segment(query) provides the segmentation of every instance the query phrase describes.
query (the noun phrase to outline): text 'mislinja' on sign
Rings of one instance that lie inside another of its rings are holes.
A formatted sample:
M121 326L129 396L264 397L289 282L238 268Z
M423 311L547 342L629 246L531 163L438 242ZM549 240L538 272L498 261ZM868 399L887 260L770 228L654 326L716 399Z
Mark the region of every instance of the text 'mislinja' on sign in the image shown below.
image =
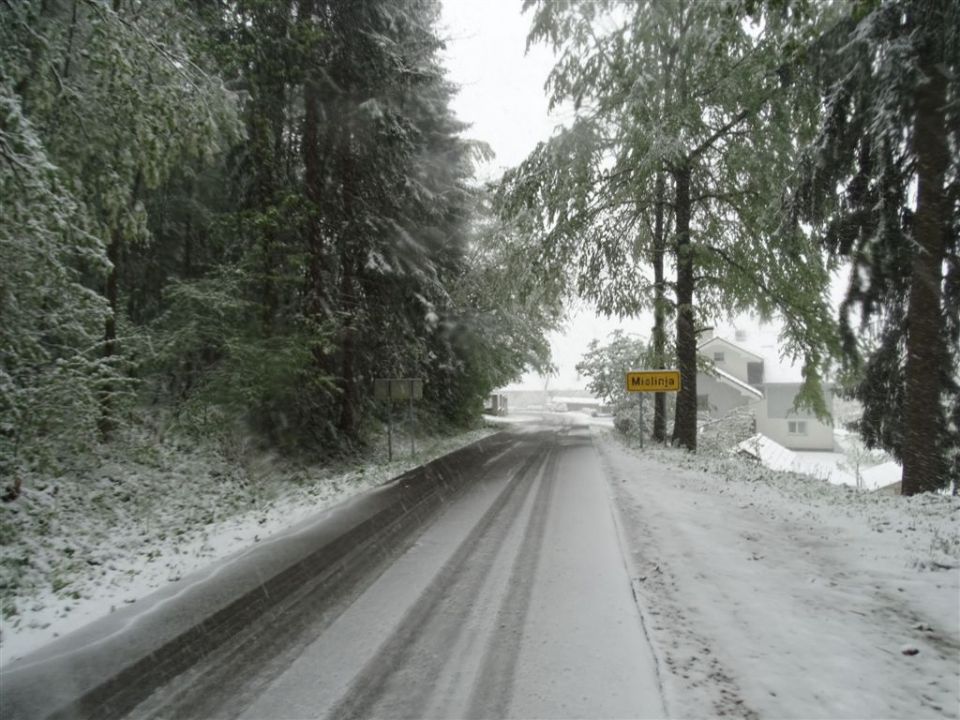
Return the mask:
M652 371L638 371L628 372L626 376L626 389L631 392L678 392L681 386L679 370L654 370Z

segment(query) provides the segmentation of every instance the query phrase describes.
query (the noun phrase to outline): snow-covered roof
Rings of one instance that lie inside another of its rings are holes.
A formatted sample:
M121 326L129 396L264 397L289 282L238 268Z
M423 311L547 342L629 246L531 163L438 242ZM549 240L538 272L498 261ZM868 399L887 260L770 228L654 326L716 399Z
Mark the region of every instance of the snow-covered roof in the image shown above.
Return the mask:
M758 434L742 442L737 447L738 451L755 458L760 461L762 465L771 469L781 471L792 471L796 462L796 453L781 445L765 435Z
M738 451L758 459L763 466L780 471L790 471L804 474L836 484L856 486L856 479L844 466L845 455L838 453L793 451L781 445L763 434L758 434L737 445Z
M713 371L720 381L733 385L746 394L750 395L759 399L763 399L763 393L759 390L748 384L740 380L731 374L727 372L715 367Z
M554 403L572 404L598 406L598 407L602 405L602 401L594 397L557 396L551 396L550 401Z
M763 434L758 434L737 445L737 451L755 458L764 466L774 470L799 472L823 479L835 484L858 486L855 473L848 458L842 453L836 453L801 451L793 451L781 445ZM902 466L893 460L872 467L860 470L860 488L873 491L893 486L900 482L902 473Z
M898 463L894 461L889 461L861 471L861 477L865 487L872 490L882 488L900 482L902 475L902 466Z

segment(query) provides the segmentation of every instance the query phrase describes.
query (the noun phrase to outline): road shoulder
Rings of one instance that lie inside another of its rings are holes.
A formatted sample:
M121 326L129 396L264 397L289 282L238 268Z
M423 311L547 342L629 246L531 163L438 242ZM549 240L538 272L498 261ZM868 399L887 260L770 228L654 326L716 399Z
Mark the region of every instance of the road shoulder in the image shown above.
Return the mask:
M957 535L958 507L954 498L910 502L903 498L875 499L823 484L792 487L799 476L774 480L762 473L732 476L707 459L687 456L680 461L627 449L609 435L595 438L629 546L634 588L660 662L670 714L679 717L714 715L742 717L957 717L957 670L960 653L959 571L931 561L930 542Z

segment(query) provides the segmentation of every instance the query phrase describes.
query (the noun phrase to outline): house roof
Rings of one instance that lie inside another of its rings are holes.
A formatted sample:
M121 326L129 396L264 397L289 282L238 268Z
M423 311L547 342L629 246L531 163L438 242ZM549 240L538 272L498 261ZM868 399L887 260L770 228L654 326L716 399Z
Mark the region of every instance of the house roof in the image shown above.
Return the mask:
M598 406L604 405L602 401L594 397L557 396L551 396L549 401L556 403Z
M698 346L698 350L702 350L708 345L719 342L728 346L743 354L752 356L758 360L764 359L763 356L734 343L720 336L716 336L704 341Z
M880 489L900 482L902 475L902 466L898 463L892 460L862 471L861 476L865 487L871 490Z
M803 383L802 360L798 362L788 357L781 357L779 337L779 332L773 328L766 327L753 330L748 341L741 344L733 342L719 335L704 341L698 347L699 351L714 343L721 343L740 353L764 362L763 385L782 384L799 385Z
M763 434L758 434L738 444L737 448L739 452L755 458L768 468L781 471L788 471L794 468L797 454Z
M763 399L763 393L759 390L748 384L738 379L733 375L715 367L713 371L720 381L733 385L743 392L759 399Z

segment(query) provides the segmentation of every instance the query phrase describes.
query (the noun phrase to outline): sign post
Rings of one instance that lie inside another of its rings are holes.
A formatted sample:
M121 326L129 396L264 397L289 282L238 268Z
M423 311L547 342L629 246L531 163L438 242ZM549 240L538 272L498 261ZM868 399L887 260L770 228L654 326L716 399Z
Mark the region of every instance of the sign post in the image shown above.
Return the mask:
M680 390L681 384L679 370L644 370L640 371L631 371L626 374L626 391L640 393L639 404L639 415L640 448L644 448L644 420L643 415L644 401L644 393L651 392L676 392Z
M640 445L641 451L644 447L644 415L643 411L644 405L644 394L640 392L639 397L639 423L640 441Z
M415 455L415 435L413 431L415 426L414 413L414 404L413 395L412 391L409 395L409 403L408 407L409 411L409 421L411 430L410 433L411 457L412 459Z
M392 403L388 403L387 409L388 415L388 461L392 462L393 438L392 407Z
M408 400L408 413L411 453L412 458L415 454L415 423L414 400L421 400L423 396L423 380L419 378L379 378L374 380L374 396L376 400L387 402L388 420L388 458L391 462L393 458L393 431L392 414L394 401Z

